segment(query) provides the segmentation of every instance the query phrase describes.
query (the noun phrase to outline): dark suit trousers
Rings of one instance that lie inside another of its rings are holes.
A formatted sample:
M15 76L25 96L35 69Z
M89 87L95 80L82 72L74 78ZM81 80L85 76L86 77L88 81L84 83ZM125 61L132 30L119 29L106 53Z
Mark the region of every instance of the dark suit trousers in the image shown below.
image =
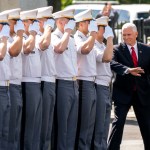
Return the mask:
M109 139L108 140L108 150L120 150L120 146L122 139L123 132L124 126L126 119L127 114L132 104L140 129L144 144L145 150L150 150L150 146L149 142L150 136L150 110L149 106L142 105L139 100L137 94L137 92L133 92L132 102L130 104L126 104L114 103L114 109L115 117L112 124L112 127Z
M108 141L108 150L120 150L120 146L122 139L123 132L124 126L126 119L127 114L131 106L131 104L126 104L114 103L114 111L115 117L112 123L112 127L110 135Z
M134 96L133 105L134 111L139 125L141 133L143 139L144 147L145 149L143 150L150 150L150 105L143 105L139 102L137 96L137 92ZM149 100L150 100L150 99L146 99Z

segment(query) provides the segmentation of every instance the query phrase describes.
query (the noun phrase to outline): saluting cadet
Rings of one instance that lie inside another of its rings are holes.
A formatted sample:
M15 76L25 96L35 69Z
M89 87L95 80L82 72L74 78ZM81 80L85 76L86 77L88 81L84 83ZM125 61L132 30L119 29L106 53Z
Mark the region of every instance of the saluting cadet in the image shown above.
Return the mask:
M77 123L78 105L78 90L76 78L77 74L77 53L74 39L70 36L75 26L75 21L73 20L74 14L74 10L64 10L54 13L53 15L56 20L56 26L57 26L56 30L52 33L52 43L54 47L55 55L56 72L57 76L57 92L56 90L57 98L57 111L58 129L57 146L57 150L72 150L74 149L76 130Z
M94 139L94 145L92 148L92 150L107 150L107 140L110 122L111 105L110 90L110 86L112 75L109 62L111 61L113 53L113 37L114 37L112 29L108 26L108 19L110 19L106 16L104 16L95 20L98 26L98 30L95 43L94 50L97 51L101 53L100 57L97 57L96 68L97 66L97 74L95 82L96 84L97 101L96 104L96 118L95 122ZM104 37L107 41L107 43L106 45L103 43Z
M42 65L41 71L42 91L42 124L41 135L40 150L49 150L50 145L51 141L51 135L53 119L55 100L55 76L56 74L54 56L54 49L52 45L51 44L51 33L54 27L55 22L53 18L52 17L52 13L53 7L51 6L47 7L40 8L38 9L37 18L39 22L40 30L40 31L37 36L37 40L39 43L39 48L42 52L41 53L41 67Z
M41 79L41 69L40 52L37 46L36 36L39 31L39 25L37 21L36 20L37 10L32 10L28 11L24 11L20 13L20 16L23 21L25 27L25 31L23 43L23 51L22 55L23 65L23 76L22 80L23 96L23 105L24 103L23 112L22 125L21 145L21 149L24 150L39 150L40 139L40 135L42 118L42 110Z
M95 41L97 29L97 25L95 21L94 21L92 17L91 10L86 10L74 16L75 19L77 23L77 30L74 37L77 46L78 58L78 68L79 98L79 118L78 122L77 141L77 148L75 149L83 150L90 149L91 145L91 143L94 127L95 120L96 106L96 95L95 86L96 66L96 57L93 49Z
M8 51L7 44L7 40L9 37L9 33L10 29L8 25L7 24L8 21L7 14L3 13L0 13L0 150L5 150L7 149L8 141L9 126L9 122L10 116L9 118L10 112L10 105L9 92L9 88L10 70L10 57Z
M11 57L10 61L10 65L11 73L9 90L10 92L10 98L11 108L10 113L9 132L9 140L8 149L10 150L14 150L18 149L19 144L20 140L20 129L21 125L22 107L22 97L21 90L22 70L22 59L21 57L22 43L24 28L24 26L21 20L19 20L20 18L20 13L21 9L19 8L15 9L5 11L5 13L8 13L8 17L10 28L10 36L8 40L8 45L9 53Z

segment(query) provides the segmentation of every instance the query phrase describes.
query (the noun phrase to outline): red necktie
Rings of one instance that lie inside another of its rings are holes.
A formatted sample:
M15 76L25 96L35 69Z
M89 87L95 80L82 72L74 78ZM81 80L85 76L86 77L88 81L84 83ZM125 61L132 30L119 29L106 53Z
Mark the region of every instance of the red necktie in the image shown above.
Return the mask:
M136 67L138 66L138 62L137 58L134 47L131 47L132 53L131 51L132 60L135 68Z

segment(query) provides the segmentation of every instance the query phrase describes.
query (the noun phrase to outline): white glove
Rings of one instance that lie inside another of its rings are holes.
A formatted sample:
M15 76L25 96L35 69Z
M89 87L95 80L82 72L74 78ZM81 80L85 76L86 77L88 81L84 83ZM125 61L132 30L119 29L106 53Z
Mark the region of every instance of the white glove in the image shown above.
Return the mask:
M88 26L88 31L90 32L94 31L97 32L98 30L98 28L96 22L97 21L91 20L89 25Z
M35 21L34 20L33 24L30 24L29 27L29 33L31 31L35 31L37 34L39 30L39 23Z
M2 30L0 32L0 37L4 37L3 36L9 37L10 33L10 29L9 25L3 25Z
M48 19L48 20L44 22L44 29L46 26L50 26L53 30L55 24L55 20L53 19Z
M106 26L105 29L105 31L103 35L106 40L108 37L114 37L114 35L111 27L110 26Z
M73 30L76 24L74 20L69 20L69 22L65 25L64 30L69 29Z
M16 34L18 30L23 30L24 32L25 28L24 30L24 25L21 20L18 20L14 27L14 30Z

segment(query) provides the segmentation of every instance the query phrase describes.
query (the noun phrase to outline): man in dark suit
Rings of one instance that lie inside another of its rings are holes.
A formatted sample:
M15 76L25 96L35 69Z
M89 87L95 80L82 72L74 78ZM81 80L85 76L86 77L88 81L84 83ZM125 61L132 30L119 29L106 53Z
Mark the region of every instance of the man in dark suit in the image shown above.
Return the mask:
M111 63L111 68L116 74L116 78L113 84L113 93L112 97L114 101L114 107L115 117L112 124L112 128L108 142L108 150L120 150L120 145L122 140L122 136L125 122L127 114L131 106L133 106L134 110L140 129L144 144L145 150L150 150L150 47L136 41L137 36L138 34L137 29L135 25L131 23L125 23L122 28L122 35L124 42L119 45L115 47L113 59Z

